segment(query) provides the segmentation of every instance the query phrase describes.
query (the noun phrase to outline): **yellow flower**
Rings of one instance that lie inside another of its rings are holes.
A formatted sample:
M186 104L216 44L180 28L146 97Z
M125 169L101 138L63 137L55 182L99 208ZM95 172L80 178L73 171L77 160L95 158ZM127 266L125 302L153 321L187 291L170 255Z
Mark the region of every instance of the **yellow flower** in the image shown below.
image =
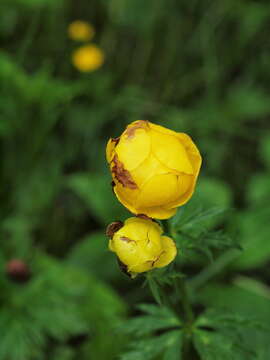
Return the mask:
M136 217L133 217L126 220L123 226L113 233L109 243L109 247L111 251L115 252L121 262L126 266L129 273L139 273L148 271L155 268L164 267L174 260L177 252L175 244L173 240L166 236L162 236L162 229L157 223L149 219L145 219Z
M71 39L77 41L88 41L92 39L94 37L95 31L92 25L84 21L78 20L77 20L73 22L68 26L68 34Z
M119 201L134 214L144 214L152 218L165 219L174 215L178 207L184 204L189 200L193 193L201 165L201 157L197 148L189 136L184 133L178 133L161 126L143 120L139 120L130 124L119 138L109 140L106 151L107 158L112 174L114 186L114 191Z
M72 56L72 62L75 67L80 71L85 72L90 72L95 70L102 66L104 62L104 55L102 50L95 45L91 44L87 45L82 46L75 50Z

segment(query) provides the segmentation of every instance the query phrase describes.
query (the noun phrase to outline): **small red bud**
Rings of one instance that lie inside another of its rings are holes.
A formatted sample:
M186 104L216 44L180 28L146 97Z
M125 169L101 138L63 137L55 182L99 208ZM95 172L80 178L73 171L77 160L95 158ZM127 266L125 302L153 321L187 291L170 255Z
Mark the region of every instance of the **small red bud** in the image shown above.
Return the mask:
M19 259L11 259L6 265L6 273L10 280L17 283L25 283L30 279L31 275L30 269L26 263Z

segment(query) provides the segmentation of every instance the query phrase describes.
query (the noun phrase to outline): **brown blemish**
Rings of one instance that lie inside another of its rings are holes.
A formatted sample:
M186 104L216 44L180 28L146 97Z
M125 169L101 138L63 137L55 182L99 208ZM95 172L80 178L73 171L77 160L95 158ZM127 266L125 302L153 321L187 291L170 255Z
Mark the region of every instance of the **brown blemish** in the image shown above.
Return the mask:
M147 220L154 220L152 218L147 216L148 215L142 214L137 214L136 217Z
M111 238L112 238L115 232L116 232L123 227L123 222L121 221L117 221L113 222L107 226L106 231L106 235Z
M137 243L133 240L128 238L128 237L123 236L119 238L121 239L119 240L121 240L128 243L132 242Z
M120 137L116 137L118 138L111 138L111 140L114 144L115 142L115 147L117 145L120 139Z
M129 172L125 169L124 170L124 165L120 162L116 154L114 157L112 161L114 165L113 166L111 170L117 180L125 187L127 187L134 190L138 188L136 184L133 180Z
M162 251L159 255L152 263L152 266L153 268L155 264L165 252L166 251Z
M132 273L131 275L128 271L128 266L123 263L118 259L120 258L117 258L117 260L120 270L126 275L131 278L132 278Z
M146 129L144 128L148 127L148 121L144 120L139 120L132 126L126 129L125 134L126 134L128 139L130 139L134 137L136 130L141 128L142 129Z

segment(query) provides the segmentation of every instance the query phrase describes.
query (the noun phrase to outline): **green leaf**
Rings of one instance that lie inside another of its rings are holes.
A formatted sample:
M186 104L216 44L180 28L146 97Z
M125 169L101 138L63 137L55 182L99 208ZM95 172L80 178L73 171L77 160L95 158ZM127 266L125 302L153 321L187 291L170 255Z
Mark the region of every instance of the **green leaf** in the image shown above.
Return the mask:
M212 284L203 289L201 289L198 300L206 306L217 307L233 311L233 313L247 314L258 319L262 323L270 323L270 290L268 287L261 283L252 279L240 277L236 277L233 281L233 285L228 285Z
M182 360L182 345L183 337L182 333L179 333L179 334L175 340L175 342L170 345L164 352L162 359L163 360Z
M262 116L269 114L270 109L270 105L267 99L268 97L266 92L259 88L251 87L247 84L243 84L239 86L233 86L228 93L229 95L227 101L227 107L230 109L231 115L237 119L245 118L251 118L255 117Z
M189 230L190 228L194 228L194 226L203 226L205 221L209 220L210 219L223 213L224 213L225 209L220 207L213 207L209 209L203 209L200 207L195 209L195 207L190 205L189 206L187 205L181 212L179 209L179 214L175 215L177 216L172 222L176 230L179 229L185 229Z
M78 242L72 249L67 258L68 262L73 265L84 270L101 278L109 280L114 279L119 277L120 273L115 256L108 248L108 239L105 234L105 231L99 232L92 233L88 235L84 238L78 241Z
M196 322L196 329L193 340L194 344L202 359L213 360L219 356L223 359L234 359L238 360L250 359L250 360L255 358L257 353L250 342L245 342L245 333L247 329L252 329L252 331L261 330L261 326L257 320L249 316L235 312L231 312L225 309L219 309L209 309L198 318Z
M149 271L146 275L147 283L154 298L157 303L161 306L162 304L162 300L159 288L159 285L155 279L154 275L150 272Z
M251 207L253 208L256 206L265 206L265 207L269 206L269 201L270 187L270 183L269 179L270 177L270 173L265 172L267 173L260 173L253 175L249 183L247 188L246 195L248 201Z
M181 322L171 310L166 307L161 307L154 305L146 304L142 304L137 307L141 310L147 314L145 315L141 315L127 321L120 327L120 331L133 336L139 336L137 337L148 335L158 330L163 330L178 327L180 328Z
M76 175L72 175L68 177L67 181L67 185L84 201L95 218L102 224L108 224L116 220L124 220L128 217L128 213L125 209L117 200L112 191L111 184L111 180L108 175L88 173L76 174Z
M210 229L216 226L225 219L229 212L227 210L232 206L232 196L230 188L224 182L211 178L204 178L199 181L196 192L190 201L184 206L179 208L176 215L169 221L171 222L173 229L178 230L178 229L192 231L192 233L197 233L206 229Z
M176 331L171 331L161 335L151 338L147 339L139 340L135 342L131 345L131 351L124 354L119 358L122 360L135 360L139 359L150 360L155 359L159 355L169 351L169 349L176 346L177 341L179 341L179 346L181 349L181 336L182 334L180 330L179 331L175 330Z
M71 337L83 334L95 333L95 337L91 342L99 342L104 335L111 341L106 342L107 346L112 346L113 340L110 336L115 325L122 319L125 312L125 305L114 291L108 286L89 274L84 273L73 267L62 263L50 257L38 253L32 260L31 265L32 277L28 282L22 285L6 281L1 285L5 293L1 295L0 320L0 330L2 334L0 341L0 358L26 360L40 357L48 343L48 337L59 343L66 342ZM8 332L3 330L9 328ZM14 348L15 342L18 346Z
M196 330L193 339L194 345L200 356L202 360L215 360L219 359L226 360L234 360L238 359L244 360L244 358L239 357L235 357L235 354L233 350L233 344L230 339L227 339L224 335L216 333L206 332L207 331Z
M239 213L238 216L237 221L239 241L244 251L238 259L233 263L233 267L239 269L246 269L255 268L264 264L270 259L270 242L268 241L269 237L269 230L270 206L264 206L262 207L252 208L252 209Z
M182 348L183 336L183 332L175 332L174 334L175 338L173 342L173 338L171 344L167 349L166 348L163 355L162 360L182 360Z

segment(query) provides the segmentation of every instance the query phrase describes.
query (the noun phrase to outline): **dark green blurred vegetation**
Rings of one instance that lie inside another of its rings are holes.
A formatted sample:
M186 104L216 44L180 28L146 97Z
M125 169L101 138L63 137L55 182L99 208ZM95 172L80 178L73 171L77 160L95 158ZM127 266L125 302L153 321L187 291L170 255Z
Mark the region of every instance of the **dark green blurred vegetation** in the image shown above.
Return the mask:
M134 304L152 301L149 290L141 287L142 279L130 280L119 271L114 255L108 252L104 229L109 222L127 217L128 213L113 196L104 154L107 138L120 134L129 122L139 119L146 119L191 135L203 155L203 168L195 194L189 205L181 209L174 220L184 231L177 239L180 251L176 267L194 275L191 284L201 289L194 298L194 307L200 312L204 306L214 305L257 316L263 324L270 321L270 169L270 4L268 0L202 0L96 0L90 1L46 0L0 0L0 135L1 139L0 208L1 219L0 272L0 360L79 359L115 359L129 345L130 336L119 335L115 327L122 319L135 313ZM80 45L67 38L67 25L75 19L90 21L96 29L95 43L103 49L106 59L104 66L95 72L83 74L72 67L70 59L73 50ZM30 280L19 284L7 275L7 265L11 259L22 259L31 271ZM260 337L247 333L259 355L244 358L269 360L269 336ZM190 249L185 233L196 237L202 224L211 231L212 237L200 237L195 248ZM213 353L206 355L198 350L203 360L220 359ZM163 360L178 359L176 353L166 353ZM226 232L223 243L220 247L220 233ZM218 259L218 275L212 259ZM203 215L194 222L191 214ZM218 207L224 211L203 212ZM233 250L225 250L234 243L238 246Z

